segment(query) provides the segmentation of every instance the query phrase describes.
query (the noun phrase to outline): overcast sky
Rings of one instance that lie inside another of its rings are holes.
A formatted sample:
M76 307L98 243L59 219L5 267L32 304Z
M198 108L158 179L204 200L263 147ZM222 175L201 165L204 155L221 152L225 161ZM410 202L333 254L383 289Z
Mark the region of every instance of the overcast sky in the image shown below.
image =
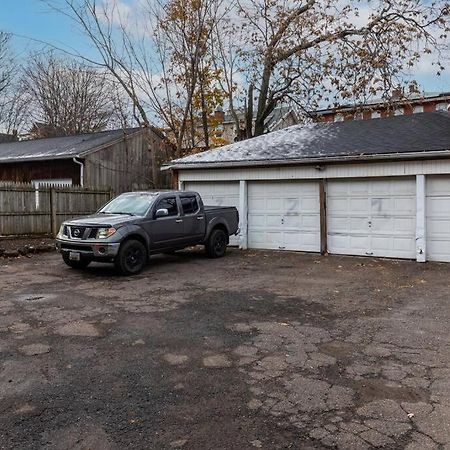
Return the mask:
M74 50L87 56L94 56L94 52L90 47L86 39L76 28L75 24L70 19L52 11L39 0L0 0L1 5L0 20L0 29L14 34L13 44L14 50L22 56L26 56L29 51L42 49L43 45L32 40L42 41L67 50ZM435 71L425 59L417 69L414 75L423 90L430 92L450 91L450 67L442 77L435 76ZM126 3L134 0L120 0Z

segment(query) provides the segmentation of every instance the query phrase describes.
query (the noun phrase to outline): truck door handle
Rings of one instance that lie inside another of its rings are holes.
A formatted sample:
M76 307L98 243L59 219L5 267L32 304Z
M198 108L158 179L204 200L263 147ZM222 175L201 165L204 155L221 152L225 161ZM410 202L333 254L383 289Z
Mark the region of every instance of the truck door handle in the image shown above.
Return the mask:
M197 220L202 220L205 218L202 216L197 216Z
M184 221L182 219L178 219L177 218L176 223L181 223Z

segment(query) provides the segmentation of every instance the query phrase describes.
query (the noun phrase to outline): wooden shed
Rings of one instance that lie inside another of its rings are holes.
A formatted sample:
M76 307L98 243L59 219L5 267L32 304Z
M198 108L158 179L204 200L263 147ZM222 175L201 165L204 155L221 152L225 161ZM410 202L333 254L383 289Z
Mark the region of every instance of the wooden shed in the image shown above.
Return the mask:
M0 143L0 181L27 182L37 184L61 184L108 188L113 190L115 194L127 191L141 189L165 188L170 184L168 178L158 170L161 162L167 158L170 144L166 142L164 135L154 128L130 128L85 134L25 141Z

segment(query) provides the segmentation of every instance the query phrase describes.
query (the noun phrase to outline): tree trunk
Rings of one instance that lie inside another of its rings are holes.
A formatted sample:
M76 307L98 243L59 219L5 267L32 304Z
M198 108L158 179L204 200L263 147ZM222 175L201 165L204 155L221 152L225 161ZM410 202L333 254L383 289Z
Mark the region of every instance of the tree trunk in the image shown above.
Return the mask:
M203 128L204 140L205 150L209 150L210 146L209 139L208 116L208 114L205 96L203 74L202 74L200 78L200 92L201 98L202 120L202 124Z
M246 115L246 137L247 139L253 137L253 98L254 86L252 83L249 85L248 94L248 105Z
M254 136L258 136L264 134L265 128L265 120L268 115L266 111L268 96L270 82L272 71L272 64L270 60L266 60L262 76L260 94L259 93L257 115L256 115Z

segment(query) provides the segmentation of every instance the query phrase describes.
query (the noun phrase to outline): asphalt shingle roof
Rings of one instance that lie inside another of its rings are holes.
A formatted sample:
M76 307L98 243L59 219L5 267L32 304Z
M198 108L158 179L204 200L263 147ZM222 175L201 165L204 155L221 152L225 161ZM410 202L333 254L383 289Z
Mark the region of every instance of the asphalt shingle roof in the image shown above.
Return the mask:
M296 125L264 135L172 161L168 166L176 168L187 168L193 165L200 165L204 166L231 163L244 165L261 162L313 160L317 159L324 160L328 158L356 159L364 156L413 154L421 152L446 151L450 154L450 112L433 112L379 119L327 123L318 123L303 125Z
M61 137L30 140L26 141L0 143L0 163L9 162L18 162L30 160L46 160L70 158L83 155L91 151L102 147L122 137L126 134L128 135L138 131L140 128L131 128L123 130L123 129Z

